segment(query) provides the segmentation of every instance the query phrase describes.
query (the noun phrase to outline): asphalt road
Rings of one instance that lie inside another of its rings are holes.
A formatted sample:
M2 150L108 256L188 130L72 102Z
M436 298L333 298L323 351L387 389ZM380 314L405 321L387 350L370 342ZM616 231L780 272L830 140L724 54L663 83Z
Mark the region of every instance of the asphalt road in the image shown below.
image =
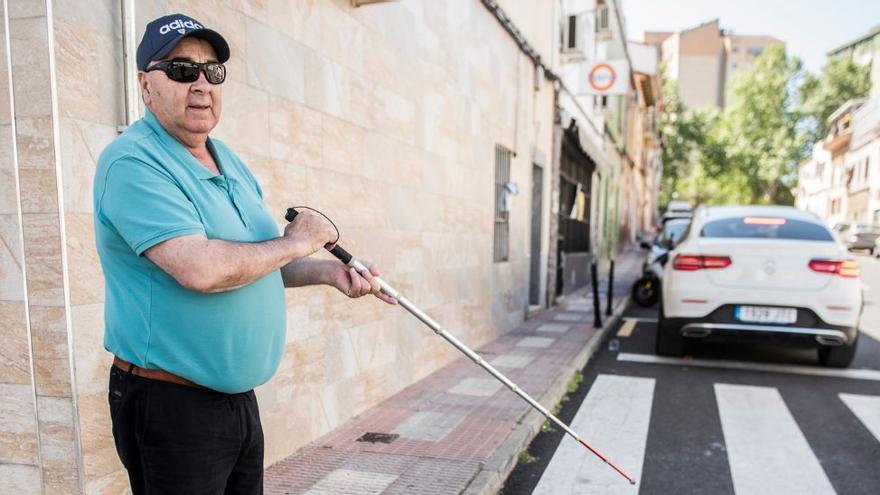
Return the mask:
M830 371L817 365L816 351L767 346L705 344L697 346L684 360L654 358L657 308L629 307L622 322L610 332L602 348L583 369L583 383L561 405L559 416L638 481L633 487L585 449L549 428L535 439L504 487L504 494L690 494L880 494L880 261L860 255L865 302L861 325L862 333L855 361L849 369Z

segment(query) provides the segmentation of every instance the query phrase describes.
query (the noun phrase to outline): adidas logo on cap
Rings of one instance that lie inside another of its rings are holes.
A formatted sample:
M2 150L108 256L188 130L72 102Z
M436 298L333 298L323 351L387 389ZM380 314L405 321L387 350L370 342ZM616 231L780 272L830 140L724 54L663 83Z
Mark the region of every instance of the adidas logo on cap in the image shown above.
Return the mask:
M185 34L187 29L193 30L198 29L203 29L202 25L191 20L177 19L169 23L162 25L159 29L159 33L162 35L168 34L171 30L175 30L181 34Z

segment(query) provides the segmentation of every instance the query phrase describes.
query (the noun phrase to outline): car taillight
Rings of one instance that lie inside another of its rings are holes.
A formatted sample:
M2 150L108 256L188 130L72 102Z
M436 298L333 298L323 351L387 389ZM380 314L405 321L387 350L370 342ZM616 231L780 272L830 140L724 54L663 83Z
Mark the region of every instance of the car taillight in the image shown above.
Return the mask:
M814 259L809 262L809 268L816 272L837 275L847 278L854 278L858 277L860 273L858 263L853 260L834 260Z
M733 264L730 258L726 256L708 256L681 254L676 256L673 262L673 267L675 270L692 271L703 269L723 269Z

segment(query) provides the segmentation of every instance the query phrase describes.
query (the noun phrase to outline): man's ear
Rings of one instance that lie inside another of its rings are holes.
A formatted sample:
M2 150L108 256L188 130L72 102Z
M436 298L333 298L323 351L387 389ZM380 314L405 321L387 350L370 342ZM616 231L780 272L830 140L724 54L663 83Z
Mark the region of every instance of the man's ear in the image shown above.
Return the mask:
M149 107L151 102L150 89L150 83L147 72L142 71L138 71L138 83L142 98L145 105Z

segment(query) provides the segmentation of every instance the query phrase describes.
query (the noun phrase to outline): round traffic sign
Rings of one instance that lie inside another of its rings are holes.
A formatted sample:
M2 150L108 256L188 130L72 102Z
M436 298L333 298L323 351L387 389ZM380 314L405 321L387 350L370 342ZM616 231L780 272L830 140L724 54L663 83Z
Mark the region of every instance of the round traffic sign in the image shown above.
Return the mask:
M590 71L588 75L588 82L593 89L597 91L603 91L607 90L613 86L616 80L616 71L610 64L602 62L595 65Z

